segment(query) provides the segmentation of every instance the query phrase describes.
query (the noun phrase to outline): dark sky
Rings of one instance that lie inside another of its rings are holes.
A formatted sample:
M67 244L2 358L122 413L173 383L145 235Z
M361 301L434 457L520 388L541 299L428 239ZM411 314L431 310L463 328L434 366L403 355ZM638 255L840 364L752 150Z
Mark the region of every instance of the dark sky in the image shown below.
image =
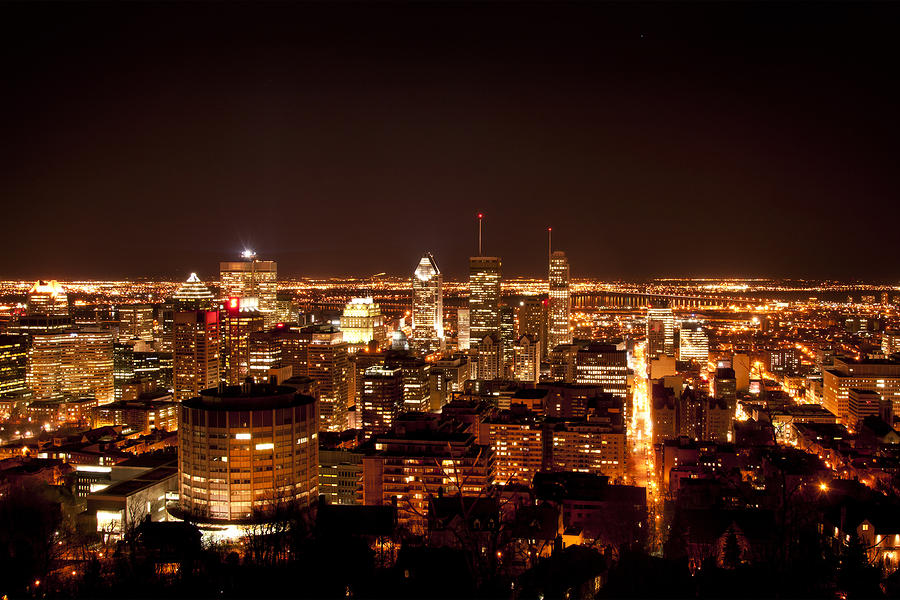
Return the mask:
M722 275L898 279L900 92L900 4L526 4L422 4L20 3L0 5L0 193L4 202L0 278L182 276L192 270L214 278L218 260L233 257L248 243L287 275L410 274L423 250L431 250L447 275L462 275L473 247L474 213L485 212L485 253L502 255L508 275L545 273L546 226L553 225L555 247L568 251L574 275L613 278Z

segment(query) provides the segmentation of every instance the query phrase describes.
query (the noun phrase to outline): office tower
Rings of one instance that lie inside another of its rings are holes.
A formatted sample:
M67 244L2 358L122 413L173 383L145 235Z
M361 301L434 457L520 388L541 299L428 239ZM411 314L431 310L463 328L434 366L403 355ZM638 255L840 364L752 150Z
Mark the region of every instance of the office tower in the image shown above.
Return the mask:
M386 332L383 316L379 304L374 302L372 296L362 298L353 298L345 307L340 322L340 326L343 333L343 341L351 345L366 344L371 341L376 341L380 347L386 341Z
M886 329L882 338L882 350L885 356L889 357L894 354L900 353L900 330L894 329Z
M277 261L265 261L256 259L256 253L245 249L242 255L244 261L225 261L220 263L220 275L221 293L223 297L236 297L241 298L250 297L257 298L259 302L259 310L263 316L266 328L272 327L277 321L276 309L277 305Z
M735 416L735 405L722 398L701 398L702 406L702 420L703 422L701 439L722 443L729 441L729 434L732 428L732 423Z
M244 521L284 506L308 508L318 500L318 420L317 401L289 387L246 383L242 385L207 389L183 403L178 419L180 512L202 522Z
M559 382L574 383L576 379L576 371L577 355L582 346L577 344L560 344L549 353L550 373L551 380Z
M515 343L513 347L513 378L519 381L537 383L540 378L540 368L541 346L540 341L529 335L522 335Z
M839 418L841 422L849 426L854 424L850 422L848 401L850 389L875 391L891 403L894 416L900 414L900 361L886 360L873 360L865 359L858 361L845 357L835 357L833 367L826 369L823 374L823 406Z
M154 327L153 307L148 304L132 304L128 305L121 305L118 309L118 317L120 322L118 339L123 341L137 339L143 341L150 342L154 342L153 325Z
M173 312L197 310L212 310L215 306L215 297L209 289L198 277L195 273L191 273L188 279L183 283L172 297L173 303Z
M150 434L152 430L176 431L178 427L178 414L180 405L173 400L171 394L161 391L145 393L134 399L116 401L110 404L99 406L94 410L94 427L124 425L133 432L143 435Z
M430 370L432 399L431 410L438 410L451 400L454 393L462 392L466 380L470 379L470 373L471 365L467 357L456 355L450 358L442 359L432 362Z
M529 335L541 342L542 359L547 357L551 348L549 348L548 326L549 318L548 314L549 304L549 299L535 296L525 298L518 303L516 319L518 327L517 332L518 336Z
M717 368L713 383L713 389L714 397L720 399L727 401L731 407L736 406L737 394L737 387L735 373L734 369L730 368Z
M470 340L470 313L468 308L460 308L457 312L457 349L461 352L465 352L469 350L471 345Z
M650 406L651 410L653 443L656 444L665 440L674 438L678 436L678 429L676 417L677 399L675 391L670 387L665 386L663 382L652 382L650 393Z
M709 345L707 333L698 321L683 321L679 333L679 360L684 361L694 361L698 363L703 367L707 365L709 358Z
M263 316L258 309L257 298L227 298L225 306L225 312L220 313L222 333L222 351L224 358L224 378L230 385L238 385L251 375L250 368L250 334L263 330L264 324Z
M403 396L403 379L401 367L389 368L382 366L375 366L367 368L363 378L361 408L363 436L367 440L390 430L396 418L403 410L404 403Z
M490 380L505 379L502 345L502 341L498 333L494 333L483 338L477 347L476 364L476 378L482 380Z
M560 344L568 344L572 342L572 335L570 327L569 263L565 253L561 251L555 251L550 255L549 268L549 313L548 346L551 350Z
M357 505L361 504L360 494L362 482L362 463L363 453L345 449L331 449L319 448L319 477L318 486L320 496L324 496L328 505Z
M675 323L674 314L671 308L652 308L648 308L646 332L648 342L647 353L648 358L657 358L663 354L674 357L675 349Z
M294 298L292 293L288 292L278 292L276 295L276 321L279 323L299 323L300 309Z
M499 308L501 271L501 259L497 257L488 257L479 256L469 258L469 305L470 345L475 348L486 337L499 332L500 328L500 312Z
M175 302L172 298L157 306L156 314L157 316L154 331L154 336L156 343L156 348L161 352L172 352L174 324Z
M449 422L440 423L438 415L413 414L408 417L402 416L396 421L392 431L378 436L375 453L363 457L363 502L367 505L390 505L396 497L402 496L403 501L398 503L398 524L419 535L424 533L429 506L435 497L459 495L479 498L494 480L494 461L492 449L478 445L474 435L460 431Z
M770 372L780 374L793 375L799 372L801 363L801 354L800 350L794 347L781 348L771 351L768 355L767 367Z
M519 336L516 334L515 309L513 306L505 305L500 305L500 335L502 346L502 357L504 373L508 374L512 371L514 359L514 347Z
M36 400L48 400L74 396L78 397L89 396L94 397L101 404L112 402L114 397L113 352L113 335L111 331L99 328L82 328L70 331L33 334L29 354L27 383Z
M413 325L412 342L412 348L423 355L442 350L444 333L443 328L443 299L442 276L431 253L425 253L419 262L414 272L412 282L413 291L412 308Z
M593 343L579 349L576 355L575 374L575 382L579 384L589 384L601 386L605 392L624 398L627 394L628 373L627 362L627 352L623 350L617 350L616 345Z
M127 342L118 342L114 344L113 351L114 396L115 400L121 400L124 386L135 379L134 366L134 344Z
M28 337L23 335L0 335L0 397L23 392L27 389L28 353Z
M741 353L737 353L732 356L732 368L735 374L736 388L737 393L746 393L749 389L749 382L751 367L751 361L748 354Z
M306 377L308 373L308 353L309 339L304 337L299 331L295 331L280 327L266 331L257 331L250 334L249 339L250 374L256 383L264 383L269 382L270 376L279 373L282 377L289 372L289 377ZM280 384L283 380L280 376L278 380Z
M174 319L173 378L175 400L181 402L199 395L202 390L219 385L220 349L220 325L219 312L214 310L178 311Z
M173 367L174 361L172 352L140 351L136 349L133 353L133 367L135 380L145 383L152 389L157 388L167 390L173 388Z
M69 316L68 300L66 292L56 280L39 280L32 287L27 294L27 299L26 310L28 315L65 316Z
M305 373L298 373L294 375L305 375L319 383L321 431L340 431L345 430L349 398L350 368L348 346L343 340L343 332L329 325L303 327L300 331L302 341L306 343L307 364Z

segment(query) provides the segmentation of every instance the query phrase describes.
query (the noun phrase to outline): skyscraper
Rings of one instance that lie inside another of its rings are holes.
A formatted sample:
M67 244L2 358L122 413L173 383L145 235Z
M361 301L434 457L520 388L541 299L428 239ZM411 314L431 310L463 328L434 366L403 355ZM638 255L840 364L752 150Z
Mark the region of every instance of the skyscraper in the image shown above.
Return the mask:
M196 273L191 273L189 277L179 288L173 296L174 305L175 311L198 310L207 310L213 308L215 297L209 289L199 278Z
M518 326L517 336L528 335L541 342L542 359L548 356L548 315L549 299L534 296L525 298L519 302L516 318Z
M557 345L571 343L572 339L570 324L569 264L565 253L561 251L555 251L550 255L549 268L549 317L548 346L551 351Z
M384 319L379 304L374 302L372 296L362 298L352 298L345 307L340 322L344 341L350 345L359 344L365 344L374 340L381 346L386 341L386 330L384 324Z
M489 257L479 256L469 258L469 305L470 345L475 348L485 337L500 332L500 312L499 307L501 271L502 266L500 257Z
M10 394L23 392L26 388L28 344L28 337L20 335L0 335L0 397Z
M151 342L154 340L153 331L153 309L152 305L146 304L126 304L118 307L118 317L120 322L119 335L120 340L127 340L138 339L144 341Z
M697 321L683 321L679 333L679 359L682 361L696 361L702 366L706 365L709 358L709 346L708 337L702 325Z
M219 312L214 310L181 311L175 314L174 329L173 367L174 393L175 400L181 402L199 395L202 390L218 386L219 380L220 340Z
M259 299L259 311L263 316L266 328L272 327L277 320L277 261L269 261L257 260L255 251L245 250L242 255L244 261L225 261L220 263L220 274L221 292L224 297L254 297Z
M441 349L444 335L443 324L442 276L431 253L425 253L419 262L413 274L413 304L412 308L413 326L412 346L417 352L430 353Z
M314 325L300 329L301 340L306 342L307 366L306 372L294 373L294 375L305 375L318 383L320 392L320 431L342 431L346 428L350 378L350 365L347 345L343 340L343 336L341 331L329 325L320 326Z
M250 364L250 334L263 330L263 317L257 307L256 298L229 298L226 302L224 314L220 313L223 318L222 327L223 350L225 361L225 379L229 384L236 385L243 383L246 378L251 375Z
M95 327L86 327L76 330L33 334L28 363L27 383L37 400L58 399L68 396L94 396L101 405L114 401L113 335L111 331Z
M674 356L675 342L675 321L672 309L668 307L662 308L652 308L648 308L646 332L648 342L647 351L648 358L657 358L661 355Z
M391 368L383 366L374 366L367 369L363 378L361 407L362 413L362 426L365 439L370 439L375 436L385 433L391 429L394 420L404 409L403 392L403 380L401 367Z
M60 284L55 280L46 281L44 280L38 280L33 286L27 294L27 314L32 315L65 316L69 315L67 294Z

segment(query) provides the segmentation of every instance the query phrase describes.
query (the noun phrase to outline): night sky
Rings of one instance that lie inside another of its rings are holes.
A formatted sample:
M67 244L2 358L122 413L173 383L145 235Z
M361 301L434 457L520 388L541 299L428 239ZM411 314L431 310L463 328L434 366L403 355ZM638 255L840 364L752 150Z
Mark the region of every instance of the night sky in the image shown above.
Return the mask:
M661 276L772 276L898 279L900 218L900 5L896 4L499 4L147 4L19 3L0 6L0 132L0 193L4 202L0 278L158 276L215 278L218 260L236 257L245 244L274 259L285 276L411 274L422 252L430 249L447 276L461 276L474 246L474 214L485 212L485 253L501 255L507 275L546 273L546 226L553 225L555 246L569 253L573 275L633 279Z

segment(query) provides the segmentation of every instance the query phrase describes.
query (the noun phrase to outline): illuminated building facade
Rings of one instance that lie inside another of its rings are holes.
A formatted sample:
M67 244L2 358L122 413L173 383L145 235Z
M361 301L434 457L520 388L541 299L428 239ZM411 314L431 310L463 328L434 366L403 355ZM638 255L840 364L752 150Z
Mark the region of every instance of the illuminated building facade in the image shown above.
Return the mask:
M529 335L522 335L515 343L513 347L513 379L520 381L536 383L540 380L540 369L541 345L540 341Z
M439 424L437 415L415 413L398 419L392 431L375 438L375 453L363 457L363 503L367 505L390 505L394 497L398 498L398 523L416 533L423 533L430 500L442 494L478 497L494 480L494 458L491 448L476 444L475 436L450 427L447 423Z
M549 299L538 297L526 297L518 303L516 319L517 323L517 332L518 336L529 335L541 342L542 359L547 357L549 352L548 323L549 319L548 315Z
M386 332L383 316L379 304L374 302L373 297L353 298L345 307L340 320L340 326L343 333L343 341L351 345L364 344L374 340L381 346L386 340Z
M647 347L647 353L649 358L657 358L661 355L675 356L675 321L674 314L671 308L652 308L648 308L646 332L648 342Z
M572 335L570 327L569 263L565 253L561 251L554 251L551 255L549 261L549 311L548 344L550 350L560 344L568 344L572 342Z
M323 431L343 431L346 427L347 411L349 402L350 366L348 346L343 340L343 333L330 325L305 327L300 330L301 339L306 345L306 371L294 375L305 375L318 383L319 391L321 427Z
M209 310L214 308L215 301L215 297L209 289L199 278L196 273L191 273L189 277L179 288L172 297L173 303L173 313L177 311L200 310Z
M887 358L894 354L900 353L900 330L894 329L886 329L882 338L882 351Z
M479 256L469 258L469 317L470 345L478 345L485 337L495 333L499 333L500 325L500 313L499 308L501 272L502 266L501 259L497 257L490 257Z
M684 321L679 331L679 360L684 361L694 361L705 367L709 359L709 344L708 337L706 332L699 322L693 321Z
M601 386L605 392L624 398L627 394L628 382L627 354L625 350L618 350L614 345L594 343L581 348L576 354L575 377L575 382L579 384L589 384Z
M251 376L250 359L250 337L253 333L262 331L264 326L263 316L258 309L258 304L255 298L228 298L225 304L225 311L219 315L224 318L222 323L223 337L223 350L225 361L225 380L232 385L237 385L243 382L246 377Z
M412 338L412 347L418 352L425 354L441 350L444 336L443 321L443 286L441 273L431 253L425 253L419 262L414 272L412 280L413 295L412 306L413 327Z
M823 371L823 406L837 417L841 423L852 426L849 408L849 392L852 388L877 392L887 401L891 403L894 416L900 414L900 362L891 360L865 360L857 361L844 357L835 357L833 367Z
M362 472L362 453L341 449L319 449L319 494L327 499L328 504L347 505L357 505L361 503Z
M502 341L498 333L494 333L485 337L478 345L477 349L476 364L476 379L489 380L503 379L505 374L502 346Z
M201 391L219 383L220 352L220 329L219 312L214 310L181 311L175 314L174 323L173 376L175 401L181 402L197 396Z
M801 354L800 350L794 347L788 347L786 348L780 348L770 351L768 356L767 367L770 372L779 374L792 375L799 372L801 363Z
M468 308L460 308L457 312L457 349L461 352L465 352L469 350L471 345L470 338L471 333L470 318L470 313Z
M361 406L363 437L367 439L390 431L395 419L403 410L403 377L401 368L389 368L381 366L374 366L367 369L363 378Z
M28 337L20 335L0 335L0 397L23 392L27 389L28 355Z
M84 328L78 330L38 334L33 334L28 361L27 384L36 400L60 399L66 397L92 396L101 404L112 402L114 398L113 332L98 328Z
M221 292L223 297L258 298L258 309L262 313L266 328L274 326L277 321L277 261L268 261L258 260L255 253L251 251L244 251L243 255L244 261L225 261L220 263L220 276Z
M157 394L146 395L154 397L143 397L135 400L119 401L110 404L98 406L94 412L94 427L100 427L110 425L126 425L131 431L147 435L153 430L177 431L178 425L178 410L180 406L169 393L161 392Z
M118 306L118 317L120 322L119 331L119 340L128 340L137 339L143 341L150 342L154 342L154 322L153 307L148 304L131 304Z
M316 400L289 387L246 383L241 386L230 386L203 390L201 394L183 403L179 410L179 482L180 510L202 521L221 522L240 522L283 505L311 506L318 498L318 413Z
M520 417L507 413L503 413L485 423L495 459L495 480L500 486L515 482L530 486L533 476L542 469L544 452L543 430L540 425L535 423L533 418Z
M67 294L63 287L55 280L39 280L32 287L27 294L27 314L32 315L65 316L69 316L68 299Z
M552 470L577 472L608 476L612 480L620 480L624 478L627 465L626 461L627 453L626 436L623 426L614 427L604 421L590 417L583 421L571 421L558 424L548 431L548 435L552 435L550 466Z
M574 383L576 378L576 368L577 356L581 346L577 344L562 344L557 346L549 352L550 372L550 378L554 381L569 383Z

